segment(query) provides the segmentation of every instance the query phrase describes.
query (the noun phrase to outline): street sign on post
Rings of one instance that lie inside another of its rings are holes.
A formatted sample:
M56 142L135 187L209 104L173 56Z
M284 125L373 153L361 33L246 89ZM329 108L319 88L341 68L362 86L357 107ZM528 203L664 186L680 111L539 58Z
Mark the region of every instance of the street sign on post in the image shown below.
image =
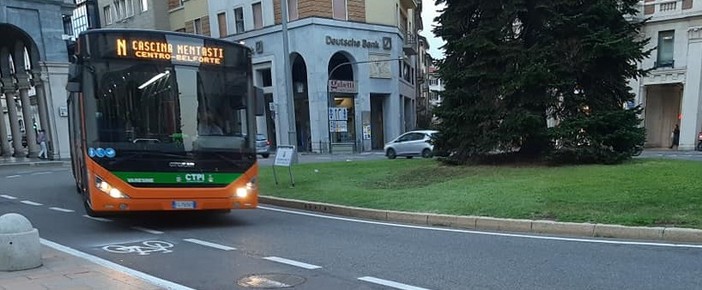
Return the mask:
M291 165L298 162L297 154L295 146L283 145L279 145L276 151L275 159L273 165L273 169L274 179L277 186L278 180L275 168L277 166L288 167L289 174L291 185L294 188L294 181L291 169Z

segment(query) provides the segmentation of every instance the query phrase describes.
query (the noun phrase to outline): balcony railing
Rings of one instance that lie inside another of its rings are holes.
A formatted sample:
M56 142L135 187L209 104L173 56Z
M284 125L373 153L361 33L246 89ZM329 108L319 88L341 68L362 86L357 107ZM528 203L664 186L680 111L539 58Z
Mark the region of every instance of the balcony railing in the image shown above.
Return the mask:
M418 38L416 34L412 32L406 31L404 37L403 51L408 55L416 55L417 53L417 44Z
M692 9L693 0L658 0L656 1L643 3L643 14L647 17L653 16L654 18L661 17L681 15L686 11Z

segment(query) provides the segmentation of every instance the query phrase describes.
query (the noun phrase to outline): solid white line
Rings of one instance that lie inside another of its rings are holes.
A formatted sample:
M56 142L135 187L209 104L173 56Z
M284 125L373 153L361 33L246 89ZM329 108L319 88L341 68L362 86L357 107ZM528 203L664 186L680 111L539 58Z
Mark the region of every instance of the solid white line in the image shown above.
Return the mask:
M152 234L162 234L165 232L154 230L153 230L141 227L132 227L132 229L133 229L145 232Z
M278 257L272 257L266 257L262 258L271 261L277 262L294 266L312 270L322 268L322 267L314 265L296 261Z
M429 290L426 288L422 288L405 284L377 278L368 276L364 276L366 277L361 277L357 279L360 280L372 283L386 286L398 289L409 290Z
M83 217L94 220L104 222L112 222L112 220L103 218L96 217L92 217L87 215L83 215Z
M33 173L29 174L31 175L40 175L51 174L51 172L35 172Z
M28 205L38 206L42 206L44 204L34 202L32 201L31 201L24 200L20 202Z
M55 207L50 207L49 209L57 211L71 213L71 212L75 212L74 210L61 208Z
M232 251L237 249L235 248L226 246L209 242L196 239L190 239L184 239L184 241L185 241L201 245L210 247L227 251Z
M688 244L654 243L650 242L636 242L592 239L568 238L545 236L540 236L521 234L500 233L444 228L436 228L424 226L419 226L395 224L390 223L361 220L331 216L322 215L274 208L262 206L258 206L259 209L281 212L292 214L337 220L360 223L406 228L459 233L475 234L480 235L523 238L543 240L564 241L572 242L595 243L605 244L624 245L667 247L690 248L702 249L702 245Z
M167 289L180 290L194 290L194 289L170 281L164 280L130 268L105 260L101 258L84 253L66 246L61 245L44 239L40 239L41 243L44 245L60 251L89 261L112 270L120 272L142 280L155 286Z
M20 175L9 175L11 176L6 176L6 178L16 178L22 176Z
M0 197L3 197L4 198L13 200L18 199L16 197L8 195L0 195Z

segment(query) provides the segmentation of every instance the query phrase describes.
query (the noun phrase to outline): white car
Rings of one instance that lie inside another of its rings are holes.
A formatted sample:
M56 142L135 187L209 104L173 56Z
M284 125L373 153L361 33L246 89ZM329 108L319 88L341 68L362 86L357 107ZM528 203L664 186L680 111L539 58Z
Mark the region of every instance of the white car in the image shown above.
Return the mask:
M415 156L420 156L426 158L432 157L433 145L431 142L432 136L439 132L432 130L418 130L406 132L384 145L385 155L390 159L394 159L398 156L404 156L408 158L411 158Z

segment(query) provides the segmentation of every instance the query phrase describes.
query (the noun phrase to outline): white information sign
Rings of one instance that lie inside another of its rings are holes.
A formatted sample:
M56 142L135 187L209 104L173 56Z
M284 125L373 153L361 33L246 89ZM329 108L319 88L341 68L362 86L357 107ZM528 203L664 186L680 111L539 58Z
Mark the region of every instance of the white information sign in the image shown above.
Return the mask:
M278 184L278 180L276 172L275 167L278 166L288 167L288 170L290 178L291 186L295 187L294 186L294 181L291 168L293 163L297 163L297 154L294 146L286 146L282 145L277 147L275 158L273 165L273 173L276 184Z
M290 166L293 162L295 151L293 147L285 147L279 146L281 147L277 148L274 164L276 166Z

